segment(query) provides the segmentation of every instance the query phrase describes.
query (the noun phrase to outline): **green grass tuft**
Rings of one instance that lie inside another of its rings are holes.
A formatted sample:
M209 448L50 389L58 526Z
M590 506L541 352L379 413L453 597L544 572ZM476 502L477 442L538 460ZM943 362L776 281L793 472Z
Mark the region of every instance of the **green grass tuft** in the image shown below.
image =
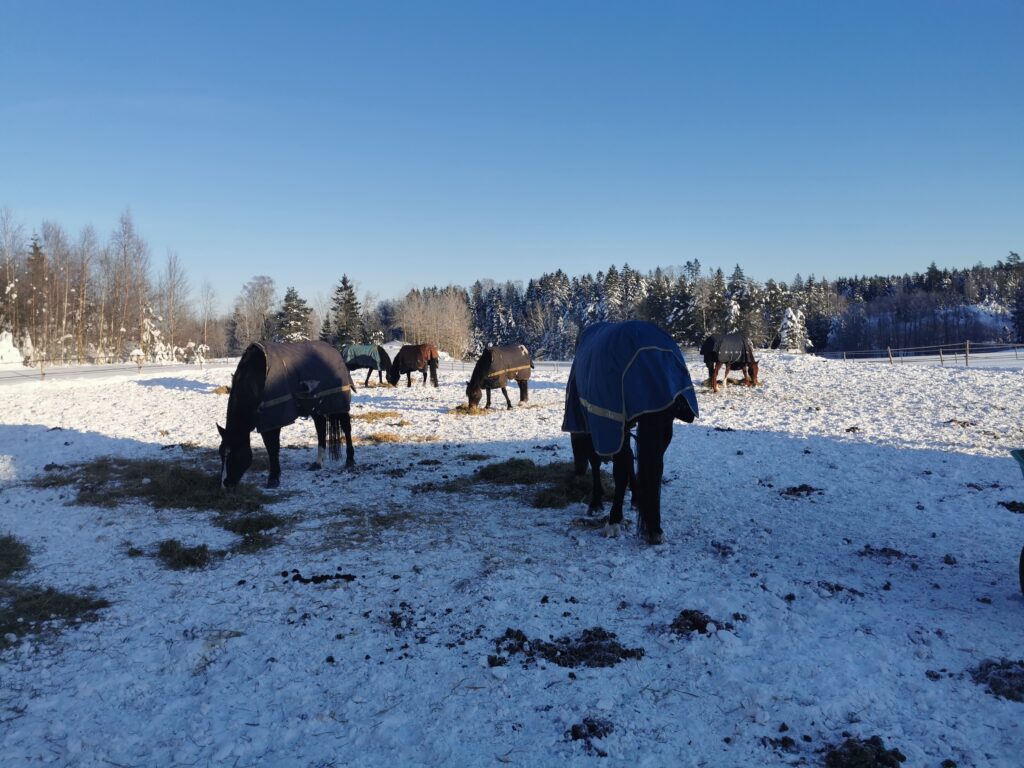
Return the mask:
M209 549L205 544L189 548L173 538L160 542L157 555L164 564L175 570L180 570L188 568L203 568L209 563L210 557Z
M116 507L129 498L136 498L157 508L175 508L205 510L221 513L257 512L273 497L246 483L228 491L221 488L218 475L212 470L187 462L164 459L135 459L105 457L70 467L63 473L51 472L36 478L32 483L37 487L46 488L75 484L78 489L75 503L105 507Z
M0 536L0 579L5 579L16 572L24 569L28 566L30 550L28 546L11 535Z
M53 622L94 621L97 617L97 611L110 605L107 600L35 586L17 587L0 585L0 649L9 644L8 635L19 637L59 628Z

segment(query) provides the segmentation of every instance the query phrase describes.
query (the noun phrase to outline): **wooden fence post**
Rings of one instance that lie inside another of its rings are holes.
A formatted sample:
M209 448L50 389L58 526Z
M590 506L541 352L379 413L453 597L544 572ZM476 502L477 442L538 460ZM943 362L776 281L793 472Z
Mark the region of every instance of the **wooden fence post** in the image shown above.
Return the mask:
M893 358L891 348L887 346L887 351L890 364L893 364Z
M843 360L846 361L847 359L847 355L846 351L843 351Z
M968 339L965 343L965 367L969 367L969 360L970 342Z
M943 351L941 347L939 348L940 366L944 367Z

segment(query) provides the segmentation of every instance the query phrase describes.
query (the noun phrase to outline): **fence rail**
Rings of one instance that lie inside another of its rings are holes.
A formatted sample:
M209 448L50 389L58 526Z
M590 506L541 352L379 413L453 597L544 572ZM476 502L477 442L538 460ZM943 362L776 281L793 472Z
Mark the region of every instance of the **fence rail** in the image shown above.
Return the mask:
M965 367L998 365L1002 363L1015 367L1019 364L1024 365L1024 345L1017 344L983 343L974 343L966 341L961 343L912 347L849 351L826 353L824 357L859 362L887 362L893 365L900 364L937 364L944 366Z

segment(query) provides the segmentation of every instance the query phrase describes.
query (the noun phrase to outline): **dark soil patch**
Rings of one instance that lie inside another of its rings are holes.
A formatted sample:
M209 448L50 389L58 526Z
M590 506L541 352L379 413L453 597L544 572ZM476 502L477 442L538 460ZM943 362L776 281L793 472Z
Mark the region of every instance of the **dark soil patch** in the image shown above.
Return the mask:
M232 547L232 551L242 554L250 554L267 549L275 545L278 541L273 537L262 533L256 532L245 534L239 542Z
M1015 501L999 501L999 505L1014 513L1020 514L1024 513L1024 503Z
M642 659L645 653L644 648L626 648L617 641L615 634L600 627L594 627L582 631L576 639L567 636L547 641L538 639L530 640L521 630L508 628L503 635L495 640L495 658L508 657L517 654L524 654L523 667L535 663L538 657L562 667L611 667L627 659Z
M87 463L72 466L67 473L51 473L34 479L33 485L44 488L73 485L77 487L76 503L104 507L116 507L132 497L158 508L173 508L207 510L221 513L256 512L272 498L257 488L242 484L228 492L220 487L219 477L213 467L203 467L191 462L167 460L103 457ZM252 471L260 471L254 464Z
M592 743L594 739L603 739L614 731L614 725L609 721L604 719L587 717L580 723L574 724L564 734L566 741L583 741L585 750L588 754L592 754L602 757L607 757L607 752Z
M711 630L708 625L713 625L716 629L734 630L733 624L715 619L700 611L691 609L684 609L672 622L668 627L675 635L688 636L695 632L709 636Z
M28 566L30 550L28 546L11 535L0 536L0 579L5 579L16 572L24 569Z
M816 583L822 589L828 592L830 596L834 596L843 592L845 592L856 597L863 597L864 593L854 588L844 586L844 585L821 580Z
M802 484L798 486L793 486L780 491L780 495L793 498L800 497L805 497L814 494L822 495L822 490L818 489L806 484Z
M894 559L901 559L913 556L896 549L889 547L875 548L867 543L862 550L857 553L859 556L866 557L883 558L891 560Z
M965 428L973 426L976 426L977 422L967 420L951 419L944 423L959 426Z
M284 579L303 584L319 584L332 581L338 581L351 582L357 578L354 574L341 573L339 570L332 574L315 574L308 577L303 577L298 569L293 569L290 573L282 570L281 575Z
M19 637L51 631L57 631L64 626L72 626L79 621L95 621L98 617L97 612L111 604L105 599L34 586L20 587L0 585L0 649L12 643L8 636Z
M825 761L826 768L899 768L901 763L907 759L897 748L886 749L881 737L874 735L865 740L847 738L839 747L827 747Z
M210 557L209 547L205 544L193 547L187 547L177 540L173 539L161 541L158 547L157 556L164 564L175 570L181 570L191 568L203 568L209 563Z
M491 455L479 453L467 453L463 454L459 454L456 458L468 461L484 461L493 457Z
M997 660L985 660L976 668L970 671L971 676L975 683L986 686L986 691L997 697L1019 702L1024 702L1024 660L1013 661L1005 659Z

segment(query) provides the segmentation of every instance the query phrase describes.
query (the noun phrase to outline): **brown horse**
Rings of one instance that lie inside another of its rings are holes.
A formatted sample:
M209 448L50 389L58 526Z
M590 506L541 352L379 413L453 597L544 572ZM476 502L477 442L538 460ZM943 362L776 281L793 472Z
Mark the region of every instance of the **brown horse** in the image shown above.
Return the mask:
M418 345L404 345L395 356L387 371L386 378L391 385L396 386L402 374L407 375L407 386L411 388L411 371L423 372L423 382L426 387L428 369L433 387L438 387L437 369L439 358L438 348L431 344L420 344Z
M707 337L701 346L700 351L708 370L710 385L713 392L717 392L717 379L719 371L724 368L723 386L728 385L728 372L736 370L741 371L743 376L743 384L753 387L758 385L759 364L755 358L752 344L743 333L732 333L730 334L714 334Z
M508 409L513 408L506 387L509 380L516 381L519 387L519 403L528 402L528 382L533 366L528 350L523 344L489 348L482 353L467 384L466 394L471 407L478 406L482 396L482 391L486 390L486 408L491 408L491 390L498 387L504 396Z

